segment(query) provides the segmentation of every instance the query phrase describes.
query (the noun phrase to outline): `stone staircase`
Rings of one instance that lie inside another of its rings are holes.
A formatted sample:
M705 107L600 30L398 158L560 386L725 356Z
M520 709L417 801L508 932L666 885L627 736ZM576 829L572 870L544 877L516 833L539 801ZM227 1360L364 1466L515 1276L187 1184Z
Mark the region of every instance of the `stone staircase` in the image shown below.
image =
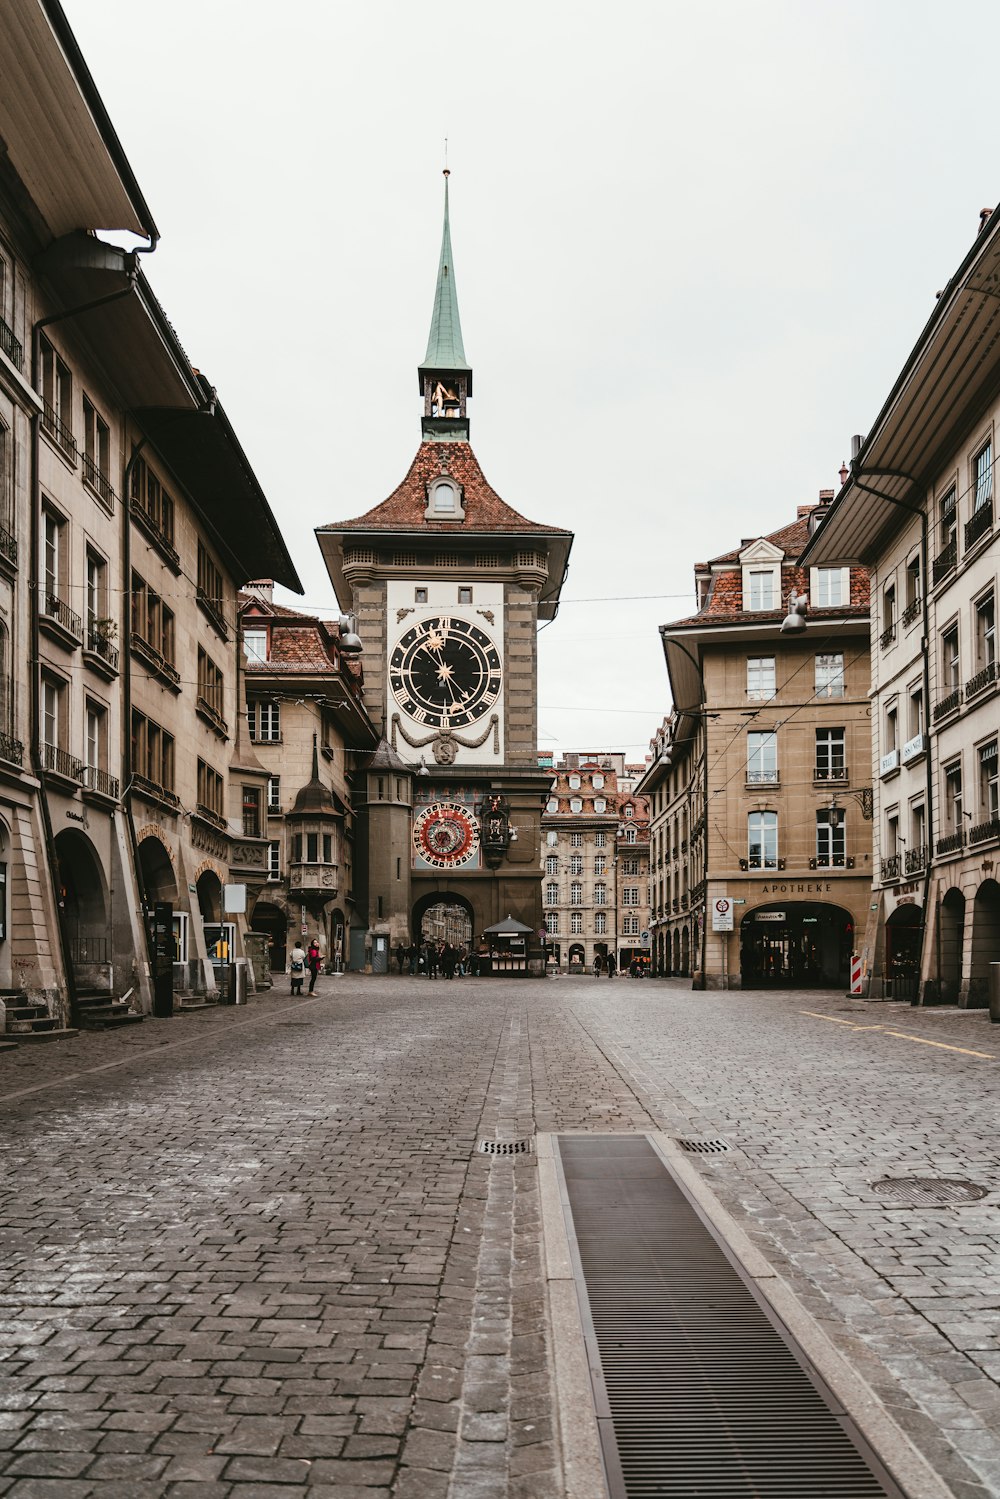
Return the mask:
M11 1049L19 1044L55 1041L78 1035L77 1029L60 1028L56 1017L51 1016L43 1002L29 1000L21 990L0 991L0 996L5 1008L6 1028L0 1042L3 1049Z
M79 1024L82 1030L103 1030L141 1022L144 1017L132 1009L127 1000L114 998L107 990L83 988L77 991L77 1008Z

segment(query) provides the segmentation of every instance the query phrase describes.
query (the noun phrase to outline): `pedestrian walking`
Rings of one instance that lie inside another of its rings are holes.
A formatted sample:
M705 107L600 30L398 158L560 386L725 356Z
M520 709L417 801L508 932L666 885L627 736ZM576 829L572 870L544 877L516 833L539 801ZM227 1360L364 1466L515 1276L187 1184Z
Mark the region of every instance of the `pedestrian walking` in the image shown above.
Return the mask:
M310 976L308 994L314 994L316 979L322 964L322 960L318 942L314 938L310 944L306 958L306 962Z
M292 995L301 994L304 980L306 964L306 953L297 939L290 955L290 978Z
M593 972L595 977L599 976L602 970L602 962L601 957L598 953L593 960Z
M608 977L613 978L616 972L616 961L614 955L609 952L606 959L606 966Z

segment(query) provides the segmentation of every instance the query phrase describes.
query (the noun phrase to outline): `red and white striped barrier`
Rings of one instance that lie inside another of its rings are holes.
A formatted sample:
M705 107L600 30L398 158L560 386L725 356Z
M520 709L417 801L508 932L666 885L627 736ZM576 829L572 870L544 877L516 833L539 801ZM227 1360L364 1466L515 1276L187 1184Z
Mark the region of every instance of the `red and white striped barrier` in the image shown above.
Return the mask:
M859 955L852 954L851 963L850 993L854 995L860 995L862 992L862 961Z

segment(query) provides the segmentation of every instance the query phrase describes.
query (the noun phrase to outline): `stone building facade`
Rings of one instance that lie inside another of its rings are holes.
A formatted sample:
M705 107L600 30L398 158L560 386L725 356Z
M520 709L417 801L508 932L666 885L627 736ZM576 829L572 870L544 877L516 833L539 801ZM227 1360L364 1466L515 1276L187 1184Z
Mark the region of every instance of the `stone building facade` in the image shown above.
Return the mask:
M820 507L801 506L795 522L696 567L697 615L660 628L675 709L653 740L651 762L638 789L653 801L653 942L657 971L691 975L697 987L847 986L852 953L861 946L871 887L871 738L869 714L868 579L864 567L799 568L798 557L832 492L823 492ZM812 629L788 634L781 628L791 594L809 594Z
M805 551L805 563L828 566L856 559L871 568L871 697L876 853L871 907L864 945L866 984L872 994L974 1006L986 1004L991 964L1000 963L1000 800L996 618L1000 565L994 469L1000 417L1000 363L995 286L1000 269L1000 213L984 214L979 234L948 284L866 439L855 438L855 452L842 489Z
M127 995L136 1010L150 1007L150 914L157 901L173 905L179 983L214 990L217 957L241 955L242 919L223 923L222 891L243 874L243 841L234 842L230 776L239 712L236 592L244 578L265 573L298 588L297 576L261 489L211 384L192 367L137 258L96 238L96 228L128 230L156 244L158 231L57 4L21 4L23 52L6 72L0 111L0 600L0 873L0 989L8 1004L37 999L62 1026L78 1017L82 1000Z
M543 817L543 898L547 951L551 965L562 971L592 971L596 958L604 966L610 953L617 967L627 969L633 961L646 967L649 956L649 824L647 800L630 789L641 768L627 766L621 752L605 751L590 753L568 753L556 764L550 756L540 756L540 761L553 775Z

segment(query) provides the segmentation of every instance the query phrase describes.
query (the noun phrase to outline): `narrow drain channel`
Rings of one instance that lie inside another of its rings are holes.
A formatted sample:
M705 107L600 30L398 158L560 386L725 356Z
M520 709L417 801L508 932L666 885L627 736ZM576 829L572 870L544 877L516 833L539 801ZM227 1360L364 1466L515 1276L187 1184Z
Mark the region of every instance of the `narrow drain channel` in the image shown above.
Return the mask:
M835 1499L903 1499L902 1494L828 1392L809 1375L791 1337L757 1297L644 1136L558 1136L558 1148L572 1222L567 1223L577 1276L611 1499L799 1499L820 1495Z

